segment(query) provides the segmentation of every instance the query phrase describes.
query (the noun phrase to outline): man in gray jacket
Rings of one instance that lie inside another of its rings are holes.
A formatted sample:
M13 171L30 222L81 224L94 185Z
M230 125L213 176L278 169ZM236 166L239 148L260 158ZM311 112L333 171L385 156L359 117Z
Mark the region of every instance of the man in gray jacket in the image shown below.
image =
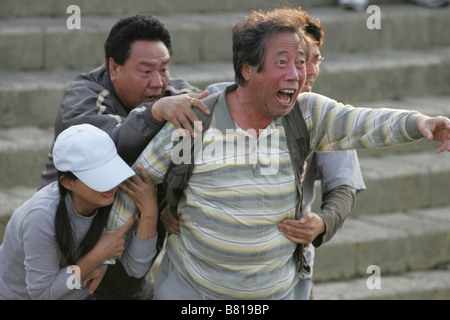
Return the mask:
M116 144L119 154L128 164L132 164L148 143L162 127L166 120L193 132L187 120L198 120L191 108L191 101L195 101L195 107L207 109L199 100L208 94L182 80L170 78L169 66L172 58L171 34L158 19L149 15L136 15L120 19L113 27L105 43L105 64L89 72L77 76L70 84L65 94L55 122L55 137L66 128L75 124L88 123L100 128L108 133ZM52 152L50 151L45 170L41 178L41 186L45 186L56 179L57 174L53 164Z
M180 79L171 79L169 69L172 58L172 47L170 33L158 19L150 15L123 16L113 27L104 45L105 53L105 64L87 73L81 74L71 82L65 94L55 121L55 140L60 132L73 125L89 123L107 132L115 143L119 154L128 164L132 164L148 143L159 131L167 121L193 132L189 122L198 120L191 107L195 106L206 112L206 106L199 100L208 94ZM142 284L143 280L128 277L118 262L115 266L110 266L97 291L98 297L123 299L132 298ZM50 151L45 169L41 177L41 187L45 186L57 179L57 172L53 163L52 151Z

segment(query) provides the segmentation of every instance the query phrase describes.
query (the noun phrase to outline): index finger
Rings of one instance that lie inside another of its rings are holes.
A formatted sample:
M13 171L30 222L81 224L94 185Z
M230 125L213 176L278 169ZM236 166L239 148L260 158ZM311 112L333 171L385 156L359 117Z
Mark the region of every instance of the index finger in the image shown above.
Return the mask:
M97 279L99 278L93 278L89 285L89 292L91 295L94 294L95 291L98 287L102 279L103 278Z
M284 219L281 223L287 226L296 227L298 227L302 225L299 220L293 219Z
M446 150L450 152L450 140L447 140L443 142L441 146L437 149L437 153L439 154L445 151Z
M210 111L208 107L202 102L200 100L208 96L210 92L206 91L201 92L203 93L193 93L188 95L193 98L194 98L192 101L192 106L198 108L204 112L204 113L209 115L210 113Z
M195 107L199 109L204 113L208 115L211 113L210 110L201 100L209 95L209 91L205 91L199 94L193 94L189 95L192 97L191 103L191 107ZM188 115L191 121L195 123L198 119L197 115L194 112L193 116L189 115ZM202 127L201 125L197 125L197 129L202 132Z
M126 234L126 233L131 227L134 223L136 219L136 215L133 215L126 223L117 230L119 234Z
M141 164L137 164L136 167L140 174L143 180L147 183L153 182L148 173L145 169Z

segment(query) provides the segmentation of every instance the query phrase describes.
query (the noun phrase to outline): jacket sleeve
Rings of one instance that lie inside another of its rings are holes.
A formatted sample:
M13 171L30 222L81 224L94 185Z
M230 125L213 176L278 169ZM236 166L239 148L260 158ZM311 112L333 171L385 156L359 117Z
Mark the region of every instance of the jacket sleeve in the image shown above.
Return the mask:
M316 237L312 243L314 247L318 247L322 244L328 242L342 226L347 217L353 209L356 203L356 190L350 186L344 185L335 188L323 195L321 210L318 214L324 221L325 225L325 232Z
M343 150L345 151L321 152L314 153L310 160L310 166L316 180L320 180L323 199L321 213L326 225L326 233L319 238L323 239L317 239L317 243L326 242L330 240L342 225L351 212L355 204L355 198L353 194L358 193L366 189L362 175L357 154L355 150ZM314 188L313 184L309 183L304 185L305 193L308 188Z
M110 91L99 84L84 78L80 76L71 83L64 96L62 104L55 122L55 136L70 126L83 123L89 123L103 130L109 134L115 143L119 154L128 164L132 164L148 143L162 127L164 123L156 121L151 115L151 104L142 104L129 112L121 103Z

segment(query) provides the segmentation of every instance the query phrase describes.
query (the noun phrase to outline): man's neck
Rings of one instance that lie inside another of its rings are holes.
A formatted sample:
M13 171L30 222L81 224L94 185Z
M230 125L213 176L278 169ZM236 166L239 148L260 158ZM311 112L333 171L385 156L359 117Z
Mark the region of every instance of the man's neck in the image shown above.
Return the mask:
M226 98L227 105L231 116L236 123L241 128L246 131L252 129L248 132L256 132L257 135L259 135L260 130L267 128L274 119L273 117L265 116L255 104L252 100L252 94L247 92L246 88L240 86L235 90L231 91L227 93Z

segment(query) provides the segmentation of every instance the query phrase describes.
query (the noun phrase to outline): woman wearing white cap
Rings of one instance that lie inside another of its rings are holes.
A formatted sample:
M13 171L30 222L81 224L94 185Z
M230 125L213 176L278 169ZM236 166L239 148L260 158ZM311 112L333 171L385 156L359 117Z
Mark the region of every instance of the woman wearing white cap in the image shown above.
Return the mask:
M90 298L104 272L97 268L103 261L120 256L121 261L129 276L142 277L147 272L156 253L156 233L157 211L155 188L147 173L138 166L142 179L117 155L116 147L110 137L103 131L91 125L84 124L70 127L61 133L56 140L53 150L55 165L59 173L59 180L40 190L13 213L6 229L3 243L0 247L0 299L85 299ZM121 189L132 197L141 210L139 221L135 223L136 218L132 218L119 230L111 232L105 231L107 217L118 187L123 182Z

